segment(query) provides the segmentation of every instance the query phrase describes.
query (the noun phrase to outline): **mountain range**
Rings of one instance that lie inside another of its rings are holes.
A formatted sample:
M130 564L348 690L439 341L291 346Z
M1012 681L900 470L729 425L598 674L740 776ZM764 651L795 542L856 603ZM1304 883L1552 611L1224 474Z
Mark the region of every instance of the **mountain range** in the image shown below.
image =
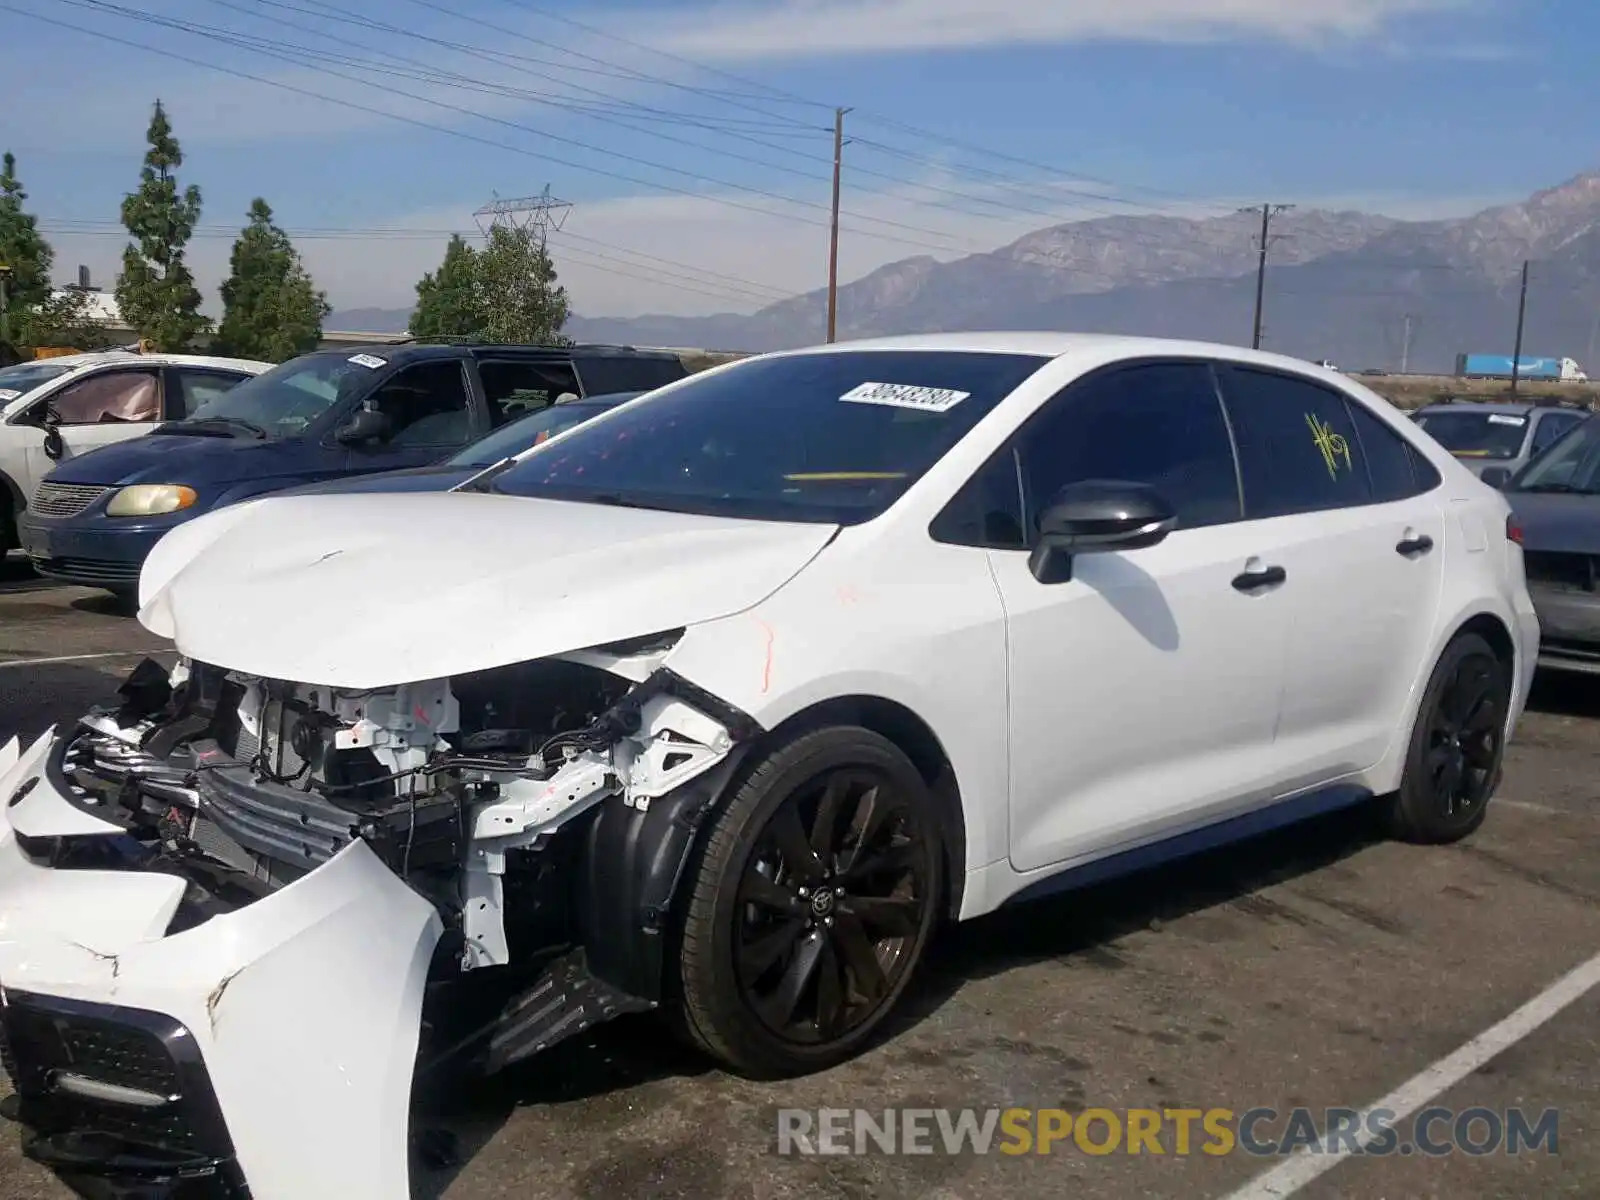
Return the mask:
M1264 348L1345 366L1449 372L1459 352L1510 353L1514 340L1522 262L1531 261L1523 353L1574 357L1588 366L1600 331L1600 173L1589 173L1514 203L1453 220L1407 221L1362 212L1289 209L1272 218L1264 313ZM1252 335L1260 218L1248 212L1207 219L1150 215L1088 219L1038 230L994 251L941 262L926 255L893 262L839 288L839 338L951 330L1047 329L1149 334L1249 345ZM826 293L820 289L750 313L702 316L572 317L565 332L579 340L747 351L792 348L824 340ZM326 328L399 332L410 310L360 309L331 314Z

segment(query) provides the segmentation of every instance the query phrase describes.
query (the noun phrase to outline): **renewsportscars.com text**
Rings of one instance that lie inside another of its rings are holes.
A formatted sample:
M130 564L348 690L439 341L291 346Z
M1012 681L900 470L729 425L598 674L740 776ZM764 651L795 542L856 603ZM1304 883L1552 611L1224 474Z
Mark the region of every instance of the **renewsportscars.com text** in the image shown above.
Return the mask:
M1097 1156L1128 1154L1221 1156L1239 1153L1262 1157L1304 1153L1347 1153L1374 1156L1421 1154L1425 1156L1558 1153L1559 1110L1551 1108L1532 1116L1520 1109L1426 1107L1408 1125L1387 1109L1329 1108L1321 1111L1259 1107L1237 1112L1230 1109L1000 1109L780 1109L777 1113L777 1152L781 1155L957 1155L1078 1153Z

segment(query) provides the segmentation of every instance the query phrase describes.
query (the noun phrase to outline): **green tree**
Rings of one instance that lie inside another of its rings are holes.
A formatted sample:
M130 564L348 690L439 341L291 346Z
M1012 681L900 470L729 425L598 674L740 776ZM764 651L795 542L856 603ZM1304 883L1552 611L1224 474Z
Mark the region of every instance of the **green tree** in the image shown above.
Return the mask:
M459 235L453 235L448 243L443 260L437 271L428 273L416 284L417 304L409 324L409 333L418 339L464 338L483 337L488 318L481 300L477 265L478 253Z
M560 344L565 341L561 333L570 313L565 288L558 284L556 270L543 239L530 229L498 225L491 228L486 246L477 255L477 277L486 317L483 337L490 342Z
M174 172L184 160L162 104L158 99L147 134L148 145L138 190L124 199L120 215L133 240L124 251L122 273L117 282L115 295L124 320L161 351L180 351L188 348L211 324L200 312L202 298L185 261L185 249L201 214L201 193L193 184L181 193Z
M16 174L16 161L13 153L7 152L0 159L0 264L10 268L10 276L7 282L8 310L13 335L28 319L29 315L47 304L51 297L50 275L54 256L52 248L39 232L36 217L23 209L27 194Z
M316 348L321 339L322 323L332 309L305 269L287 234L274 224L271 208L259 197L250 206L248 224L234 244L231 257L231 275L220 288L224 311L215 342L220 353L278 363Z

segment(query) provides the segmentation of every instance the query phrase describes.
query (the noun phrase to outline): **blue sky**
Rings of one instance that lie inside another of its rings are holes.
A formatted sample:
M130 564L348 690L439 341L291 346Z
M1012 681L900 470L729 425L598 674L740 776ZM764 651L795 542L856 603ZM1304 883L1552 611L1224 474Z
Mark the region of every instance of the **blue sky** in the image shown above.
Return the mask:
M1600 95L1591 50L1600 40L1600 7L1584 0L865 0L585 0L0 0L7 96L0 140L17 153L33 206L52 230L63 278L81 261L108 282L119 254L117 203L135 183L151 101L164 99L187 156L181 178L204 189L203 232L191 254L203 284L214 291L235 229L253 195L266 197L338 307L408 304L415 279L438 260L445 230L474 230L473 211L491 198L552 191L573 204L552 244L579 311L595 314L747 310L825 281L832 106L848 105L842 274L847 279L911 254L959 257L1061 220L1145 211L1210 216L1262 199L1380 211L1403 217L1451 216L1524 195L1596 165L1592 118ZM175 59L95 36L89 31L167 51Z

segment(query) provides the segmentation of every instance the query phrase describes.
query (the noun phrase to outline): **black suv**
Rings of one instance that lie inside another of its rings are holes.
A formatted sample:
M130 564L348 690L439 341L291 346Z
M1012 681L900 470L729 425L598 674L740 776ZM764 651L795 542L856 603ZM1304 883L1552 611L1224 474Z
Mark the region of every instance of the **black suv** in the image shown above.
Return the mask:
M18 529L30 559L43 575L131 594L147 553L166 532L197 515L238 501L304 484L435 463L516 418L550 405L564 395L578 397L652 390L687 376L689 370L675 352L598 345L546 346L404 343L359 349L323 350L300 356L208 400L183 420L164 423L149 434L64 460L42 483Z

